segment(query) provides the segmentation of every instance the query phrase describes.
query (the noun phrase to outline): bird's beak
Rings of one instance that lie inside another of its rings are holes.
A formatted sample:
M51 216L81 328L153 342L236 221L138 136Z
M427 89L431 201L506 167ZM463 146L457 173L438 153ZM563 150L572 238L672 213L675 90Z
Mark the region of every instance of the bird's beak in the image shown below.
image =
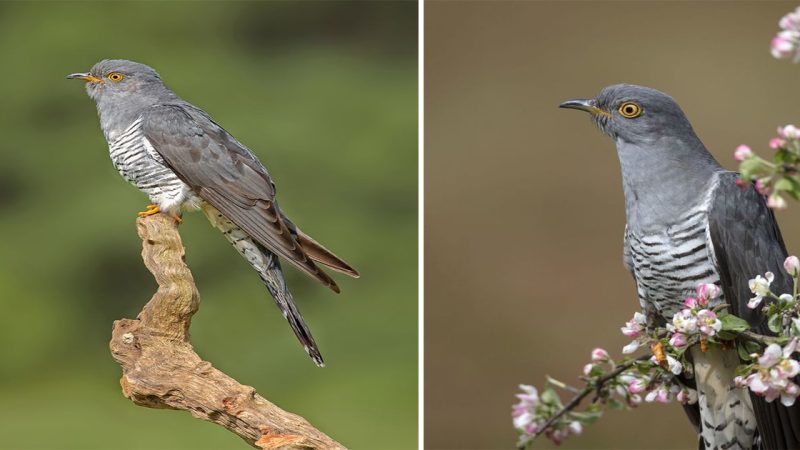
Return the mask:
M603 110L596 106L596 101L593 99L576 99L563 102L558 106L561 108L576 109L588 112L593 115L609 115L608 112Z
M102 83L103 81L102 79L92 75L89 73L74 73L66 76L67 79L80 79L84 80L88 82L97 83Z

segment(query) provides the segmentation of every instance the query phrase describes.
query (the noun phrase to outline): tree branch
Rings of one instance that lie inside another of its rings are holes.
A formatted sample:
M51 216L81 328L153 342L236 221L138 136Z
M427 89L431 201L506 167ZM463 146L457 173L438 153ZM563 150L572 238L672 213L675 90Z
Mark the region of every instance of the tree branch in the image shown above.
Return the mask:
M638 362L649 360L652 355L644 355L634 359L630 360L625 363L618 365L615 369L593 381L580 391L565 405L543 425L535 435L537 437L544 433L548 429L559 419L565 414L578 406L590 393L595 392L599 394L604 385L609 381L615 378Z
M184 248L174 220L163 213L137 219L137 231L143 242L143 260L160 287L135 320L123 319L114 322L110 349L115 360L122 366L123 374L120 383L124 395L138 405L153 408L163 408L189 411L194 417L218 424L239 436L252 446L263 449L343 449L343 446L315 428L303 418L283 410L256 393L254 388L242 385L200 358L193 349L189 339L190 320L199 307L199 296L190 271L184 260Z

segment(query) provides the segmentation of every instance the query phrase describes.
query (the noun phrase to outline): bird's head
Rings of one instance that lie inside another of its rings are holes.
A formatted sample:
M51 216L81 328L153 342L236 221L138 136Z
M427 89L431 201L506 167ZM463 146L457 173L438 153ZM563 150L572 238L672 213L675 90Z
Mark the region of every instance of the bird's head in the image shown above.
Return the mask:
M153 90L159 90L164 88L162 81L155 70L146 65L126 60L102 60L94 65L88 73L74 73L67 76L68 79L78 79L86 81L86 88L89 96L97 101L101 99L124 97L134 93L141 93L145 94Z
M657 90L641 86L625 84L619 84L605 87L596 98L570 100L560 104L561 108L578 109L590 113L593 121L603 132L614 139L635 144L647 144L664 137L680 138L685 135L694 135L690 123L678 104L669 96Z

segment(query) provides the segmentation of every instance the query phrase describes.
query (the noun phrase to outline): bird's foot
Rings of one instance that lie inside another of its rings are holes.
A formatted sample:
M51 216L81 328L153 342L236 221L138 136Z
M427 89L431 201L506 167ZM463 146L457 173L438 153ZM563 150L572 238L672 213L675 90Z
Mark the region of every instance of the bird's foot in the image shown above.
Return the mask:
M158 205L154 204L151 204L147 205L147 210L143 212L139 212L138 215L139 217L143 217L152 215L156 214L160 212L160 208Z
M183 223L182 217L180 213L178 212L174 212L169 214L169 216L173 218L177 223L179 225Z

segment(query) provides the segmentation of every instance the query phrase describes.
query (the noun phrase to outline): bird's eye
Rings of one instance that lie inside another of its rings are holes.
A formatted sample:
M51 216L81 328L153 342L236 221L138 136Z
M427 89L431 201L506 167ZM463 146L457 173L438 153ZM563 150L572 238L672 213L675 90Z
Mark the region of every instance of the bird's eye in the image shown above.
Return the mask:
M107 75L107 78L112 81L117 82L122 80L123 79L123 75L117 72L112 72Z
M637 103L631 102L626 102L619 105L618 111L623 117L631 119L637 117L642 114L642 109Z

